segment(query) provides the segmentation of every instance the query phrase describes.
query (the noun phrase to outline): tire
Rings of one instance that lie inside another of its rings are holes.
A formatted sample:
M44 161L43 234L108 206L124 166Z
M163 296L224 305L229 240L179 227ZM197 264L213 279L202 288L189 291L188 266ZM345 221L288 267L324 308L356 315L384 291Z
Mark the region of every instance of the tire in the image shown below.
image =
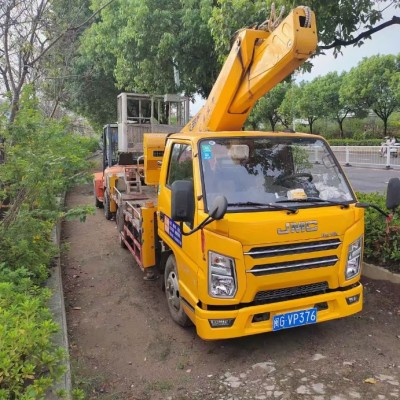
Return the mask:
M97 208L103 208L103 202L99 200L96 194L96 189L94 186L94 190L95 206Z
M113 214L110 210L110 203L108 194L105 190L104 195L104 205L103 203L104 209L104 213L105 217L107 220L111 220L113 216Z
M180 298L179 293L179 281L177 272L176 263L174 255L170 255L167 260L164 273L165 291L168 306L172 319L178 324L183 327L187 327L191 325L191 321L183 309Z
M102 202L98 199L96 195L95 196L95 204L96 208L103 208L104 204L103 206L103 202Z
M121 232L123 232L124 226L124 218L122 210L119 206L116 213L116 218L115 218L117 226L119 237L119 243L121 248L127 248L127 247L121 236Z

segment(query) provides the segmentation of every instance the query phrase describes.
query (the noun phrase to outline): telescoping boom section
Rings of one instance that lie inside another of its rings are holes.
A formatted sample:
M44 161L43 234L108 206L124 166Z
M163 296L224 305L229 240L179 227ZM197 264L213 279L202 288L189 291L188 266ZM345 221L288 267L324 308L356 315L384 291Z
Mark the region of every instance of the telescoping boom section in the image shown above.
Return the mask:
M315 50L317 43L317 33L314 13L308 7L296 7L273 32L268 32L262 29L244 29L238 33L230 53L212 90L204 106L194 118L183 128L182 132L196 131L200 132L215 131L241 130L250 112L256 101L284 79L305 61Z

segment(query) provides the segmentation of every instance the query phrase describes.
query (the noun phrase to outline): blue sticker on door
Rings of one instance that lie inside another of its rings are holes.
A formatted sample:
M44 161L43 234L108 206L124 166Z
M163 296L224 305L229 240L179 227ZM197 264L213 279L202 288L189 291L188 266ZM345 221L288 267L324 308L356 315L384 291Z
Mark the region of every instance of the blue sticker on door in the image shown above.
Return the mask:
M173 241L181 247L182 247L182 234L180 226L174 221L169 218L169 217L165 216L164 219L164 228L166 233L170 236Z

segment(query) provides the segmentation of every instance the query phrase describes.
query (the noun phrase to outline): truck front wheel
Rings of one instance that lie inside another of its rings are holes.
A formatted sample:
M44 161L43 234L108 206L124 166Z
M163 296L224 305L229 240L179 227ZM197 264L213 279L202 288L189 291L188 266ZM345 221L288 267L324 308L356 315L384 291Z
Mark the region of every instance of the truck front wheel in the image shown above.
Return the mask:
M176 265L176 261L174 256L170 255L166 263L164 274L165 286L165 290L167 302L172 319L178 324L184 327L190 326L191 322L183 309L181 302L179 291L179 283Z

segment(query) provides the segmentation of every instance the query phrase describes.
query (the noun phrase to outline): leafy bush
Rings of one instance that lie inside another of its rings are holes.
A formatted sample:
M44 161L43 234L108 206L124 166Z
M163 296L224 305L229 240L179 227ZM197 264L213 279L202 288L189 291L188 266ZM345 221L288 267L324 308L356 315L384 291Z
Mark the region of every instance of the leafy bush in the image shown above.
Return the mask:
M391 223L387 226L385 218L376 211L371 208L365 210L365 237L364 258L366 262L370 262L374 264L383 266L395 272L400 273L400 218L398 213L396 213ZM374 204L385 210L385 197L378 193L365 194L359 193L357 195L360 202Z
M51 233L55 223L64 217L84 217L93 210L88 206L71 210L63 210L60 204L60 195L77 182L85 181L91 177L87 171L90 165L86 159L97 146L97 140L75 134L69 120L56 121L45 117L41 112L32 88L27 87L24 91L14 125L8 126L5 111L0 117L0 137L6 140L6 163L0 165L0 203L5 200L10 205L0 222L0 399L45 399L45 391L61 373L60 362L64 356L63 351L52 344L52 337L59 327L53 322L47 303L51 292L42 286L48 276L48 267L57 251L52 242Z
M51 384L54 377L58 377L63 371L60 362L64 356L61 349L55 349L51 341L52 335L58 330L58 326L54 323L47 307L47 302L51 294L49 290L35 286L29 276L29 271L22 269L14 271L7 270L4 264L0 265L1 277L0 281L10 281L0 283L0 399L41 399L45 397L45 392Z
M41 284L47 277L47 266L56 254L57 250L51 241L50 235L55 222L53 219L44 220L38 219L35 213L31 213L26 210L22 210L14 221L7 230L0 228L0 259L11 269L25 268L29 272L29 276L35 284Z

